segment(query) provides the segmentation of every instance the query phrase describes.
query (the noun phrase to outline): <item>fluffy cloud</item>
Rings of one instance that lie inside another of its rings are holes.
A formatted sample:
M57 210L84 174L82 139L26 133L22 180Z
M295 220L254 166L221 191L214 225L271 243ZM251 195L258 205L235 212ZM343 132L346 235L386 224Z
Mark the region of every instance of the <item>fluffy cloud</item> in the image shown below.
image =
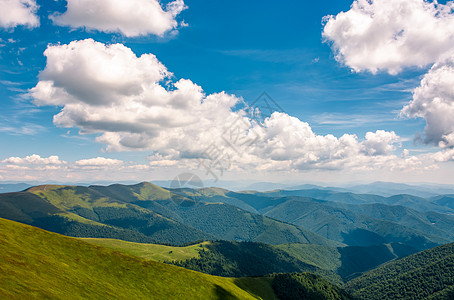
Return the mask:
M101 133L97 140L108 145L107 150L118 151L141 149L157 149L166 155L179 153L183 156L200 156L200 147L210 143L213 135L221 136L224 128L238 116L230 109L241 100L225 93L205 95L200 87L188 80L183 79L171 85L170 91L165 84L172 74L152 54L145 54L137 58L130 49L120 44L107 46L92 40L74 41L68 45L49 46L45 53L48 62L45 69L40 75L40 82L29 92L37 105L55 105L63 107L62 111L54 117L54 123L61 127L78 127L82 133Z
M454 147L454 53L434 65L424 77L421 82L420 86L414 90L413 99L410 103L403 108L402 114L409 117L420 117L426 119L425 135L424 142L431 143L443 147Z
M414 90L412 101L402 109L401 115L413 118L419 117L426 119L424 142L437 145L441 147L454 147L454 9L454 1L449 1L443 4L421 0L355 0L349 11L327 17L323 33L325 39L332 42L333 49L336 53L336 59L357 72L368 71L374 73L380 70L385 70L392 74L396 74L406 67L415 66L423 66L434 64L424 77L419 87Z
M7 28L11 28L20 25L31 27L35 27L39 26L39 19L36 14L38 7L34 0L0 0L0 11L2 12L0 15L0 27Z
M153 155L149 156L149 167L204 167L239 170L245 169L270 170L286 170L341 169L346 168L371 169L395 167L400 169L408 162L412 167L417 166L410 157L403 159L393 154L399 145L399 137L393 132L382 131L368 132L363 139L348 134L338 137L331 135L316 135L309 124L287 114L275 112L260 124L247 114L248 108L239 109L241 99L223 92L206 95L201 87L186 79L171 82L172 74L150 53L138 57L128 48L121 44L107 45L88 39L64 45L49 46L45 53L48 62L40 75L40 82L28 92L36 105L49 105L62 107L61 112L54 116L54 124L60 127L79 128L81 134L96 134L98 142L105 144L107 151L152 151ZM103 165L118 162L97 158L75 162L75 167Z
M112 159L101 157L95 157L97 158L85 159L79 160L74 163L76 166L85 167L104 167L119 166L124 164L124 162L120 160L116 159Z
M387 155L391 154L395 149L394 144L399 141L399 137L393 132L387 132L383 130L377 130L375 133L371 132L366 132L366 139L363 143L364 148L363 149L367 154L372 155Z
M445 5L423 0L355 0L349 11L340 13L335 16L329 16L325 18L326 23L323 32L324 38L331 42L336 55L336 59L357 72L364 71L376 72L380 70L385 70L392 74L400 72L402 68L412 66L423 66L434 63L444 54L454 48L454 2L448 1Z
M454 149L448 149L446 150L437 152L431 155L431 158L436 162L443 162L454 161Z
M63 14L51 17L56 24L64 26L79 27L84 27L88 29L93 29L105 32L119 32L126 36L131 37L152 34L162 36L167 32L176 29L178 24L175 19L178 14L187 7L182 0L176 0L167 4L166 9L164 11L158 0L99 0L95 1L89 0L68 0L67 11Z
M38 181L48 180L60 182L70 182L74 183L89 180L100 180L105 181L106 179L114 181L123 180L134 180L141 181L149 179L151 166L102 157L91 158L79 160L73 162L60 160L57 156L41 157L38 155L34 154L24 157L11 157L0 160L0 173L5 176L1 177L10 180L18 180L25 181L29 180Z
M46 158L40 156L35 154L22 158L20 157L12 157L2 160L1 162L5 164L20 165L60 165L65 163L66 162L60 160L58 156L50 156Z
M258 156L257 165L261 165L261 169L265 167L260 160L275 162L267 165L270 170L274 168L283 169L287 168L299 170L316 169L341 169L347 166L360 165L366 165L370 162L376 163L378 156L390 155L395 148L394 144L400 139L394 132L386 132L380 130L374 133L368 132L364 140L360 141L356 135L345 134L339 138L329 134L324 136L315 134L309 124L287 114L275 112L264 122L265 128L257 129L261 136L260 140L255 143L249 148L250 152ZM245 164L252 158L250 156L241 161ZM363 157L363 161L359 160Z

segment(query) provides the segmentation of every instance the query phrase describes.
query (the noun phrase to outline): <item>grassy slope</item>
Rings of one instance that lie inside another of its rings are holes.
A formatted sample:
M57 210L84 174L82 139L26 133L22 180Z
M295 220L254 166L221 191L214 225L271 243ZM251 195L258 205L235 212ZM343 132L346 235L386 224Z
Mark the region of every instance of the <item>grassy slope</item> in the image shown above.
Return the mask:
M336 284L343 284L342 279L334 273L341 264L340 255L335 247L316 245L296 244L276 245L278 246L219 241L215 242L205 242L183 247L135 243L111 239L80 238L89 243L109 248L143 258L162 262L171 261L186 268L210 274L231 277L235 274L227 274L227 272L240 272L240 276L258 276L252 272L257 272L261 275L283 272L302 272L307 271L318 274ZM205 252L202 252L205 262L211 267L209 271L193 265L184 265L184 261L194 258L201 259L200 250L208 252L213 250L217 256L210 260L206 258ZM223 264L222 269L223 273L219 274L211 272L218 264ZM338 256L334 262L334 255L322 257L328 252L335 252ZM245 267L245 259L247 264L252 263L252 267ZM284 252L280 252L281 248L285 248ZM256 268L259 264L263 268ZM248 245L253 247L248 250Z
M149 259L161 262L165 261L184 260L199 256L199 251L211 242L204 242L184 247L170 246L154 244L136 243L113 239L87 238L80 238L84 241L93 244L109 248L146 259Z
M152 261L148 261L84 242L4 219L0 219L0 298L17 299L40 299L45 298L56 299L79 298L102 299L110 298L121 299L218 299L224 297L224 299L253 299L259 295L270 299L274 298L270 278L255 278L239 279L215 277Z
M337 284L343 284L338 275L344 278L344 282L365 272L391 260L400 258L415 253L415 249L399 244L390 244L367 247L346 247L342 248L309 244L284 244L280 245L268 245L269 251L274 249L283 251L290 256L287 260L277 251L274 256L270 257L259 251L254 251L254 256L249 257L248 261L258 258L266 262L267 271L262 274L278 272L310 271L330 280ZM81 239L90 243L102 246L143 258L159 261L180 261L195 258L200 259L199 250L210 251L212 245L219 252L223 253L222 261L226 262L228 253L220 246L227 242L205 242L184 247L169 246L126 242L120 240L106 239ZM236 257L240 257L246 249L247 243L232 243L238 247ZM278 263L288 267L278 270L271 262L279 257L282 260ZM241 269L242 263L233 260L231 264ZM212 261L209 266L214 267L216 262ZM254 275L248 273L242 275L247 276ZM194 269L200 271L204 270Z

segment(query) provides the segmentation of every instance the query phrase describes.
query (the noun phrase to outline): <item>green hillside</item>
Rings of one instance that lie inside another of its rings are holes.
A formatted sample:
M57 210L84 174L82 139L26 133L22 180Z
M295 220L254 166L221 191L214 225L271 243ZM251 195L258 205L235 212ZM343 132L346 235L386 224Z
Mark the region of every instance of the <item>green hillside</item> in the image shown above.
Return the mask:
M274 278L272 285L277 297L284 300L305 299L317 300L330 299L340 299L345 300L354 299L344 291L337 287L332 285L324 279L309 273L297 274L293 274L277 274ZM293 289L288 289L289 285L297 287Z
M273 273L311 272L328 279L332 282L338 284L342 284L342 279L335 273L304 262L271 245L251 242L234 242L218 241L207 245L199 252L199 256L189 259L174 262L176 265L209 274L220 276L234 277L255 276L262 276Z
M108 186L89 186L90 189L98 192L103 195L126 202L144 201L155 200L166 200L170 199L176 195L165 189L148 182L144 182L134 185L126 185L116 184Z
M396 243L365 247L335 247L307 244L294 244L270 245L248 242L232 242L221 241L208 244L201 250L199 255L189 259L175 262L179 266L214 275L225 276L260 276L271 273L312 272L336 284L341 284L384 263L413 254L416 250L408 246Z
M242 279L216 277L157 262L148 261L77 240L11 221L0 219L0 298L15 299L71 299L104 299L108 298L127 299L253 299L258 296L273 298L270 278L247 279L253 283L244 283L249 291L241 289L238 285L242 283Z
M183 223L224 240L237 241L248 241L261 242L271 244L294 243L310 243L324 245L340 246L343 244L331 241L309 230L290 224L286 223L258 214L254 214L230 205L215 203L197 203L189 207L176 206L171 210L181 217Z
M118 193L121 199L147 210L197 229L219 239L234 241L254 241L272 244L291 243L311 243L327 245L340 246L341 244L326 239L306 229L274 220L255 213L251 213L246 206L246 210L232 205L239 205L239 200L226 201L231 192L220 188L190 189L173 189L163 195L173 194L186 199L183 204L173 199L161 199L154 196L156 194L160 195L162 189L151 184L142 183L134 186L113 185L106 187L90 187L100 193L113 197ZM149 194L142 193L140 199L136 195L140 189L139 186L144 186L148 189L158 191L151 197L144 197ZM220 197L225 201L221 203L215 200ZM212 199L206 203L207 198ZM221 204L225 202L230 205Z
M162 262L173 262L178 265L198 271L214 275L239 277L244 276L255 276L281 272L287 273L294 272L312 272L337 284L342 284L350 279L391 260L399 258L415 253L415 249L402 244L390 244L366 247L337 247L309 244L292 244L272 245L250 242L231 242L223 241L196 243L192 245L181 247L126 242L121 240L105 239L81 239L87 242L110 248L133 255Z
M353 204L374 203L383 203L386 198L381 196L369 194L357 194L349 192L340 192L327 189L302 189L300 190L278 190L267 192L253 192L251 193L258 196L271 197L282 197L293 196L306 197L330 201Z
M321 269L332 272L340 276L345 281L360 275L364 272L372 269L380 265L389 261L407 256L416 252L415 249L403 244L392 243L380 245L364 247L353 246L345 247L333 247L316 245L298 244L286 244L275 246L277 248L287 253L291 256L305 263L316 266Z
M351 245L364 246L393 242L402 243L408 243L420 250L424 250L439 245L450 242L454 240L454 217L448 214L433 212L429 210L449 212L447 208L419 197L408 195L398 195L390 197L384 197L373 195L349 193L315 189L291 191L280 190L268 192L234 192L212 188L198 190L185 189L181 191L182 195L188 196L197 194L198 201L228 203L252 212L256 212L309 229L327 238ZM318 197L329 200L320 200L296 195ZM290 201L310 203L305 205L295 203ZM439 198L446 202L446 198ZM300 208L295 210L295 205ZM415 210L409 207L420 209Z
M424 250L450 241L450 239L445 239L438 236L416 230L412 228L388 221L376 219L341 208L314 202L307 202L290 199L268 211L265 215L276 219L294 224L301 227L306 228L327 238L341 242L353 246L366 246L377 245L387 243L404 243L420 250Z
M388 263L357 278L348 283L347 288L357 297L362 299L454 299L454 243L441 246L415 254L397 261Z
M454 240L454 216L450 215L433 212L423 212L399 205L389 205L374 203L376 204L350 205L335 205L366 216L403 225L417 230L424 233L429 234L451 240Z
M90 244L80 240L45 231L37 228L0 218L0 298L5 299L295 299L293 295L315 295L321 299L350 299L346 292L313 274L274 275L266 277L229 278L213 276L158 262L147 260L102 247Z
M142 258L149 259L161 262L168 261L184 260L199 257L199 250L206 250L206 246L211 243L207 241L186 246L176 247L178 246L171 246L155 244L139 243L129 242L121 240L112 239L90 238L79 238L82 240L89 243L109 248Z
M431 204L428 200L402 195L387 198L373 195L358 195L350 193L338 193L327 190L276 191L267 193L239 193L217 188L191 189L164 189L150 183L143 182L135 185L92 186L88 187L48 185L29 188L26 192L0 194L0 216L62 234L79 237L112 238L144 243L161 243L179 245L200 240L254 241L272 244L303 243L333 246L367 246L388 243L403 243L422 250L453 241L454 235L454 217L437 213L423 213L401 206L392 206L381 204L365 204L355 205L297 196L276 197L272 195L298 194L305 193L332 198L337 195L356 198L351 202L378 201L412 201L416 199Z
M113 238L136 242L181 244L198 240L216 238L211 235L133 204L123 202L106 196L86 187L46 185L30 188L27 192L0 194L0 217L21 222L47 230L71 236L82 237Z

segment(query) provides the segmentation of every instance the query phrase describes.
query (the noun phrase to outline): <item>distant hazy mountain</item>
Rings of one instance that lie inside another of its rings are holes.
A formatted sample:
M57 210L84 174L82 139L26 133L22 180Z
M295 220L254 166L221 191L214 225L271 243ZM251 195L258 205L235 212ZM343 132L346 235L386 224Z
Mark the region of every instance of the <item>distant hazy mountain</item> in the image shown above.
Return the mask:
M31 185L24 183L5 184L0 183L0 193L4 193L17 192L22 191L30 187L31 187Z
M289 185L284 184L280 183L264 182L256 182L245 187L243 190L263 191L268 191L278 189L284 189L289 188Z
M390 205L399 205L408 207L420 211L432 211L441 213L454 214L454 210L448 206L444 205L440 205L428 199L412 195L400 194L387 197L371 194L357 194L350 192L339 192L331 190L309 189L305 189L301 190L278 190L267 192L250 192L246 195L253 195L256 197L267 197L273 199L289 196L309 197L315 199L348 204L363 204L380 203Z
M426 198L428 197L432 197L437 195L454 193L454 186L450 185L420 184L421 185L411 184L413 185L408 184L385 182L375 182L368 184L351 186L346 189L356 193L367 193L379 195L384 196L389 196L401 194L407 194Z

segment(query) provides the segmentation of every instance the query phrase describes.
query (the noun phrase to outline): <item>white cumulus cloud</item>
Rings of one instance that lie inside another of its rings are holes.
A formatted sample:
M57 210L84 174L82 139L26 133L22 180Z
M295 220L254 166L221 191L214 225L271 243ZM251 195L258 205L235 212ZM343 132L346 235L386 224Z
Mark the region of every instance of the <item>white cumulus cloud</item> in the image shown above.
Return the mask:
M64 161L54 154L48 157L44 157L34 154L23 157L11 157L0 160L0 173L5 175L3 178L10 180L15 180L28 181L26 180L41 181L45 180L49 181L68 182L74 183L87 180L110 180L114 181L121 180L133 180L142 181L149 178L149 173L152 167L148 165L139 164L134 162L127 162L117 159L101 157L90 158L73 161Z
M34 0L0 0L0 27L7 28L12 28L21 25L27 26L31 28L39 26L39 19L36 13L38 9L38 6Z
M83 27L90 30L92 29L105 32L118 32L128 37L142 36L152 34L160 36L177 28L179 24L175 19L180 12L186 8L183 0L176 0L167 4L165 10L161 6L159 0L99 0L95 1L89 0L68 0L67 11L60 15L55 15L51 17L56 24L64 26L70 26L74 28Z
M336 55L336 59L357 72L368 71L374 73L380 70L385 70L392 74L399 73L404 67L417 66L421 67L432 64L448 51L452 50L454 46L454 1L448 1L445 5L423 0L355 0L347 12L341 12L335 16L324 17L326 22L323 32L324 38L331 42Z
M87 167L102 167L117 166L122 165L125 163L122 161L117 159L113 159L101 157L97 157L95 158L85 159L79 160L74 163L76 166Z
M29 91L37 105L55 105L63 107L62 111L54 117L54 123L61 127L78 127L81 133L101 133L97 140L108 145L106 150L119 151L141 149L158 149L163 151L165 155L179 153L183 156L200 155L201 145L210 143L213 135L220 136L226 126L225 122L233 121L238 115L230 110L241 99L224 93L219 93L206 96L200 87L188 80L182 79L172 85L172 89L168 90L164 83L172 75L151 53L138 57L128 48L121 44L107 45L90 40L75 41L67 45L49 46L45 53L47 60L46 68L41 72L39 83Z
M223 92L206 95L200 86L187 79L181 79L175 82L171 81L173 75L150 53L138 57L128 48L121 44L108 45L89 39L72 42L67 45L52 45L46 50L47 62L45 69L39 74L40 82L28 92L35 104L58 106L62 109L54 118L54 124L59 127L78 128L81 134L97 134L96 141L105 144L107 151L151 151L149 166L153 168L180 167L195 167L208 164L215 168L240 170L244 169L296 171L317 169L326 170L349 168L354 169L401 168L408 163L412 168L418 165L411 156L403 158L393 153L400 147L397 133L380 130L367 133L363 139L346 133L340 137L316 134L309 124L285 113L274 112L260 124L248 116L245 109L238 109L241 99ZM77 161L74 166L92 166L118 162L100 158Z
M3 160L1 162L5 164L20 165L60 165L65 163L66 162L60 160L58 156L53 155L46 158L40 156L36 154L32 154L34 155L27 156L23 158L19 157L10 157Z
M422 80L420 86L415 89L413 95L413 100L402 109L402 114L409 117L420 117L426 120L425 134L424 141L430 143L443 147L454 147L454 53L432 66L432 67Z
M336 55L336 59L357 72L368 71L375 73L381 69L393 74L400 72L403 68L415 66L419 67L433 65L421 81L421 85L413 91L413 100L402 109L401 115L413 118L424 118L426 122L423 141L428 144L434 144L441 147L454 147L454 141L454 1L448 1L444 4L440 4L436 1L431 2L423 0L355 0L349 11L326 17L323 33L324 38L331 42Z
M375 133L371 132L366 132L366 139L363 143L364 148L363 149L367 154L374 155L384 155L391 154L396 148L394 144L398 142L399 138L394 131L389 132L382 130L377 130Z
M446 150L437 152L431 155L431 157L434 161L439 162L443 162L454 161L454 149L448 149Z

